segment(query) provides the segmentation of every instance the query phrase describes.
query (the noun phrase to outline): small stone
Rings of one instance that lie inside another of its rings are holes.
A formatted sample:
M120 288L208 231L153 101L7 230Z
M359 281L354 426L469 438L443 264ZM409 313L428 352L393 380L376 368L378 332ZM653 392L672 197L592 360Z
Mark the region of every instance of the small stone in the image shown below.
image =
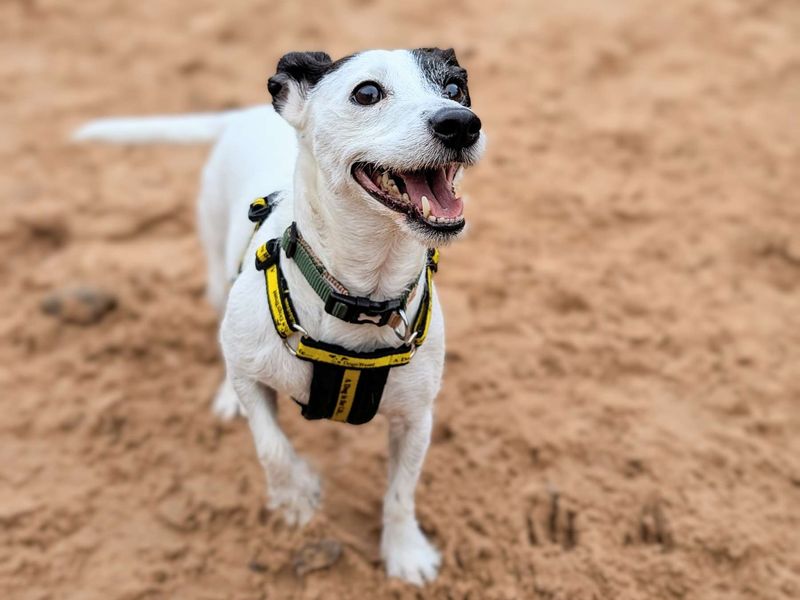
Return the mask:
M88 286L78 286L76 287L59 289L52 292L43 299L40 306L44 313L55 317L66 323L85 325L91 325L97 323L109 312L117 306L117 298L111 293L101 289Z
M268 567L266 564L256 560L252 560L248 565L249 570L255 573L265 573L268 571Z
M298 576L303 576L310 572L327 568L331 566L337 562L341 556L342 550L342 546L339 541L331 539L327 539L316 542L309 543L296 552L293 558L293 566Z
M199 525L194 510L192 499L186 494L178 493L170 496L163 500L158 506L156 511L156 515L160 522L166 526L178 532L188 532L196 530Z

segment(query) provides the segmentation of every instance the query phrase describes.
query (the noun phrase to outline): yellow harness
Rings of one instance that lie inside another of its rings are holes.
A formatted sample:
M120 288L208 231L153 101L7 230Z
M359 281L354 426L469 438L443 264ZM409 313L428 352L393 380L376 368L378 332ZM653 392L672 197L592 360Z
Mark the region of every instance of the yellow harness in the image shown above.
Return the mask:
M395 330L404 343L398 347L389 347L367 352L355 352L340 346L313 339L298 322L286 281L280 268L281 249L290 260L294 254L292 245L296 242L296 225L292 224L281 238L271 239L256 249L256 269L263 270L270 314L275 328L290 353L298 358L312 363L314 368L308 404L302 406L302 415L308 419L324 418L360 425L372 419L378 410L389 369L408 364L416 351L426 339L432 314L432 278L438 267L439 254L437 249L429 250L425 268L425 286L417 315L413 322L408 322L403 312L402 319L406 327L402 336ZM251 205L251 220L255 209L269 206L268 199L260 198ZM300 336L296 348L290 346L289 339L295 336ZM268 209L257 225L269 214Z

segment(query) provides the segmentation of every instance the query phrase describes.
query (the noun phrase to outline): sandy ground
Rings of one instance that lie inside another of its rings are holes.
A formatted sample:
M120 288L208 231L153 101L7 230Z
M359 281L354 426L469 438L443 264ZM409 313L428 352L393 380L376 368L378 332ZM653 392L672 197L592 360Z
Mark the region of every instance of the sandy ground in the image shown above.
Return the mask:
M652 1L412 0L384 4L359 0L309 8L279 2L3 0L0 4L0 590L2 599L433 598L577 600L648 599L800 598L800 5L796 0L695 0ZM265 81L284 50L325 49L335 56L368 47L454 45L470 71L473 102L490 136L490 151L468 180L470 236L444 253L438 282L448 318L448 363L433 442L417 495L421 521L444 554L439 581L420 592L385 578L376 553L386 465L385 426L380 420L363 428L304 421L287 400L280 415L292 438L325 475L324 508L305 531L291 531L264 508L264 480L244 421L222 424L211 417L208 403L222 373L213 313L203 300L203 268L193 222L195 184L207 149L75 147L65 141L71 128L94 116L217 109L265 101ZM81 326L43 312L45 298L77 285L108 291L117 304L99 323ZM298 575L296 553L323 540L341 543L341 557L330 567Z

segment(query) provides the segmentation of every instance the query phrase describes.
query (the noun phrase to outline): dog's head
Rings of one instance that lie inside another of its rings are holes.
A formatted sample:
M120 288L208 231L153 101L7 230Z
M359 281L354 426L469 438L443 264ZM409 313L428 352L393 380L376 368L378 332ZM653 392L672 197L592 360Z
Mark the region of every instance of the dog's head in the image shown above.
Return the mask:
M367 51L334 62L323 52L290 53L282 57L268 85L276 111L298 130L301 141L312 153L325 185L336 194L363 199L365 208L384 213L429 245L445 243L464 229L463 202L455 190L455 182L464 167L474 164L482 153L485 143L480 120L471 110L466 70L460 66L452 49L422 48L417 50Z

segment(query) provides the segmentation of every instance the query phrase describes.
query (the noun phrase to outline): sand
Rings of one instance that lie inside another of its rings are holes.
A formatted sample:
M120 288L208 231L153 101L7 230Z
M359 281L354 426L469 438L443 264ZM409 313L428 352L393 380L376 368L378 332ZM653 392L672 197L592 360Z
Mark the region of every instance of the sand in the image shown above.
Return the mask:
M0 4L0 597L6 599L346 599L381 598L594 600L637 599L788 599L800 596L800 8L796 0L635 2L514 0L410 0L394 3L357 0L308 7L286 2L85 2L6 0ZM380 420L361 428L305 421L285 398L280 418L299 448L324 473L324 505L307 530L292 531L264 508L265 485L245 422L219 423L209 412L210 399L222 373L214 315L203 299L204 270L194 226L194 194L207 147L75 147L66 141L71 129L93 116L221 109L263 102L266 79L284 50L325 49L336 57L360 48L454 45L470 73L472 98L491 140L486 158L467 179L469 236L442 253L439 287L448 323L447 365L433 442L417 493L420 521L444 554L440 578L422 591L385 578L377 553L386 464L386 425ZM86 314L53 302L75 290L102 296Z

